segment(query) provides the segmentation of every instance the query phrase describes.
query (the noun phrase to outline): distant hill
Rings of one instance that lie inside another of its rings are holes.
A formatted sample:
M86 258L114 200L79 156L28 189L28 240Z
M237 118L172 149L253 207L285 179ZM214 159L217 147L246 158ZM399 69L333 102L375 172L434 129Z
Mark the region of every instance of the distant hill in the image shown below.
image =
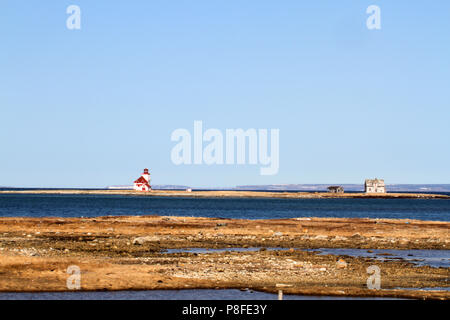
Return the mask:
M352 192L364 191L364 184L285 184L283 185L248 185L236 186L233 190L251 190L284 191L315 191L319 192L326 191L328 186L335 185L343 186L345 191L354 191ZM388 192L450 192L450 184L387 184L386 188Z
M365 186L358 184L286 184L280 185L276 185L248 185L236 186L233 190L252 190L285 191L315 191L319 192L322 191L326 191L329 186L334 185L338 185L343 186L346 191L363 191Z
M386 185L387 191L407 191L428 192L450 192L450 184L391 184L393 185Z
M167 190L185 190L191 188L190 186L178 185L152 185L152 189Z
M180 185L152 185L152 189L159 190L185 190L192 187ZM134 186L130 185L119 185L117 186L107 186L106 189L117 190L132 190Z

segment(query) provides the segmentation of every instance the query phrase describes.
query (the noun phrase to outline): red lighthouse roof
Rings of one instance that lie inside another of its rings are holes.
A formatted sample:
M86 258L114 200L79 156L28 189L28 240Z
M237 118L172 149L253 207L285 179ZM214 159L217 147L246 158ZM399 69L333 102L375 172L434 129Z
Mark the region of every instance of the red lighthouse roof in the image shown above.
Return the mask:
M141 177L134 181L134 183L139 183L148 184L148 182L145 178L141 176Z

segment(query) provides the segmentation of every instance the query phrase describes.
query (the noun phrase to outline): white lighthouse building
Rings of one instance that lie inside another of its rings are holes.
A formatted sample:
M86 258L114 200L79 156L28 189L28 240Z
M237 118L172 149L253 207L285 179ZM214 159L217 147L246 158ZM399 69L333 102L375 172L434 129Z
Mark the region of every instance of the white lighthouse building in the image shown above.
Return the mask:
M150 175L148 169L144 169L144 171L140 178L134 181L134 190L139 191L149 191L151 190L150 181Z

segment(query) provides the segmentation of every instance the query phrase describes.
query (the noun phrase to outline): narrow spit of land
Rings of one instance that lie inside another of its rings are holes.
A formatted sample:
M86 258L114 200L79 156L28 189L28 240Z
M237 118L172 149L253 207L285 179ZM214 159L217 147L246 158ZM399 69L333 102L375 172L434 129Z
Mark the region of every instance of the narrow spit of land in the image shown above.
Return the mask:
M342 193L342 194L323 192L285 192L255 191L194 191L190 192L186 191L170 190L154 190L150 192L139 192L132 190L108 190L102 189L96 190L70 189L58 189L45 190L14 190L0 191L0 194L63 194L118 195L153 196L182 197L217 198L288 198L292 199L299 198L384 198L413 198L436 199L450 199L449 195L417 193L382 193L378 194L356 193Z
M274 293L281 289L287 294L347 296L361 296L442 299L450 299L450 292L410 290L394 288L449 287L450 268L418 266L403 260L380 261L369 258L329 255L320 255L300 249L315 248L417 249L434 249L447 250L450 243L450 222L376 219L310 218L267 220L250 220L148 216L109 216L94 218L0 218L0 291L67 291L67 268L73 264L81 268L81 290L130 290L216 288L246 288ZM163 251L169 248L254 248L262 248L255 251L235 252L231 251L197 253L185 252L169 253ZM381 270L381 290L368 290L367 285L367 267L377 265ZM273 247L286 248L282 251L266 250Z

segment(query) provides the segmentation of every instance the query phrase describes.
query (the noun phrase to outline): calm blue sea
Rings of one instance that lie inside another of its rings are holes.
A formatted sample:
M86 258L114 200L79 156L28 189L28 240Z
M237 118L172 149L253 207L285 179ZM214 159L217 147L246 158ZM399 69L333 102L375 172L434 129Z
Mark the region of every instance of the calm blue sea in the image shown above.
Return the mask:
M281 199L193 198L148 197L134 196L110 195L48 195L26 194L0 194L0 216L7 217L23 216L28 217L92 217L110 215L154 215L208 217L257 219L291 218L298 217L332 217L405 218L425 220L450 221L450 200L436 199Z

